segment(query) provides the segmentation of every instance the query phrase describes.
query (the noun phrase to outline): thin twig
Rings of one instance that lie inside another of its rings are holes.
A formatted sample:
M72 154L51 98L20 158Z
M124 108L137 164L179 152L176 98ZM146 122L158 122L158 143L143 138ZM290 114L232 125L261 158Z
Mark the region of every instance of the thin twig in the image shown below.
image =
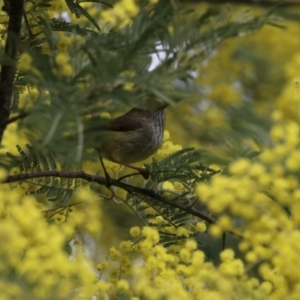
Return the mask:
M0 126L5 126L9 125L9 124L14 122L20 119L27 117L29 114L25 112L24 112L20 113L20 114L9 119L5 122L1 121L0 124Z
M237 5L244 5L267 6L271 6L280 3L282 7L283 6L290 6L299 5L300 3L300 1L298 0L286 0L282 1L274 0L226 0L228 1L220 0L205 0L207 1L199 0L185 0L185 2L191 3L195 3L208 2L211 4L222 4L229 3Z

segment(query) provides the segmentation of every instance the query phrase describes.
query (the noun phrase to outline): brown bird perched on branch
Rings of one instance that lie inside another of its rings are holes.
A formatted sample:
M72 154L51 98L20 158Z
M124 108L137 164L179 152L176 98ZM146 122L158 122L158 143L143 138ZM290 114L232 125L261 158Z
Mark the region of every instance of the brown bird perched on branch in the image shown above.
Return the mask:
M99 132L101 132L101 142L96 144L95 141L93 146L98 152L109 185L110 178L106 170L102 160L102 157L112 161L129 167L137 170L147 179L149 175L147 171L143 168L139 168L129 165L144 160L156 152L162 143L165 123L165 108L169 105L165 104L155 110L145 109L135 107L123 115L111 120L109 120L107 124L103 124L98 127L97 126L88 130L95 132L95 136Z

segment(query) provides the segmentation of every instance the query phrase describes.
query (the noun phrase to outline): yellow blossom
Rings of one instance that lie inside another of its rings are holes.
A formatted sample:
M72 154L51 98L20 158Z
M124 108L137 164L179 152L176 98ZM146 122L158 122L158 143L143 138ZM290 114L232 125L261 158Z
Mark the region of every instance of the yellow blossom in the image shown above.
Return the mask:
M98 290L101 292L105 292L109 291L110 287L111 289L111 284L103 281L98 281L97 286Z
M205 203L209 201L213 194L211 188L205 183L200 183L197 187L197 191L196 189L199 198L201 201L201 202Z
M178 145L174 145L171 141L165 141L162 145L160 149L158 151L156 155L157 155L160 160L165 158L173 153L178 151L182 149L182 146Z
M109 262L105 261L96 265L97 269L97 270L101 272L102 271L107 267L108 263Z
M159 224L157 225L161 224L164 224L166 222L162 216L158 216L154 218L153 223L155 224Z
M66 216L64 215L60 215L59 214L55 215L52 219L54 219L54 220L57 224L64 223L66 220Z
M245 241L240 242L238 248L239 246L239 250L244 252L248 250L250 246L248 241L247 241L243 240Z
M191 261L192 265L196 266L197 267L201 267L205 260L205 254L201 251L196 251L194 252L193 252Z
M168 130L164 130L163 140L165 141L169 140L170 136L170 134Z
M265 168L262 164L258 163L253 163L255 164L252 164L249 170L249 175L252 177L258 177L265 173Z
M69 63L65 64L61 69L61 74L65 76L70 76L72 75L74 70L73 71L73 66Z
M241 260L237 259L234 259L234 260L222 263L220 266L220 271L224 274L230 276L241 276L244 272L244 266Z
M285 134L285 133L284 129L282 125L278 124L279 125L274 125L271 130L270 133L271 136L274 142L276 142L280 141L284 138Z
M120 251L116 250L113 246L111 249L110 247L109 255L110 259L114 261L119 261L121 257L121 255Z
M168 181L164 181L166 182L163 182L162 187L162 189L167 190L174 190L174 186L172 182Z
M150 254L150 250L152 249L153 245L150 240L146 239L144 240L137 245L140 247L138 247L141 252L142 253L147 256Z
M245 257L248 262L252 263L256 262L258 258L255 252L249 251L248 253L247 251L246 257Z
M263 174L261 175L257 178L258 182L262 188L266 188L269 187L270 184L272 179L270 175L271 174Z
M206 226L205 222L198 222L196 225L196 230L201 233L205 232L207 227Z
M218 225L214 224L210 226L209 229L209 233L214 237L220 237L222 234L223 233L221 229Z
M130 235L133 237L139 237L141 233L140 228L136 226L135 226L131 228L130 231Z
M260 286L260 289L266 294L270 294L272 290L272 288L273 288L271 283L267 281L263 282Z
M43 43L41 48L43 53L49 55L52 53L52 49L50 45L47 43Z
M127 252L132 250L133 242L131 241L122 241L119 246L120 250L124 252Z
M114 279L118 278L120 274L120 270L117 268L111 268L111 270L109 272L109 277L113 279Z
M137 14L139 9L134 0L123 0L122 3L124 7L125 10L129 15L134 16Z
M0 181L4 180L7 176L7 171L4 169L0 167Z
M130 82L126 82L124 85L124 90L132 90L134 86L134 83Z
M106 112L102 112L100 115L101 118L111 119L111 117L110 113Z
M289 153L289 154L286 160L286 165L291 171L295 171L299 170L300 164L300 151L298 150Z
M218 221L219 226L221 226L221 228L225 231L231 230L233 226L231 218L228 216L223 215L223 216L220 217Z
M77 199L80 201L86 201L90 199L95 199L95 200L97 199L93 193L93 192L89 190L91 189L88 187L82 187L77 189L75 194Z
M284 117L283 112L279 110L274 110L271 115L271 119L275 122L277 122L281 121Z
M28 71L32 66L32 62L33 60L30 54L26 52L24 52L20 55L20 59L18 63L18 69L21 71Z
M232 249L225 249L227 250L223 250L220 255L221 260L222 262L231 261L233 260L235 255Z
M160 238L159 235L158 231L154 228L148 226L144 226L142 230L142 236L146 237L146 239L150 241L154 244L156 244L158 243Z
M197 248L197 244L195 240L188 240L185 245L185 248L189 250L190 251L196 250Z
M189 232L186 228L182 227L178 227L176 230L176 234L179 236L184 236L188 237L189 236Z
M220 102L221 105L226 105L238 103L240 101L241 97L240 93L233 87L226 83L219 83L213 88L211 93L210 93L209 97L216 100L216 101Z
M190 250L186 249L181 249L180 253L179 254L181 260L186 263L190 262L191 257L191 253Z
M185 189L185 187L181 182L177 181L173 182L173 183L175 190L180 190L178 191L183 190Z
M276 156L274 152L270 149L265 149L260 156L261 161L264 163L269 164L273 163L276 159Z
M241 158L233 163L229 166L229 170L232 175L243 175L249 170L250 166L250 162L249 160L245 158Z
M275 177L281 177L284 173L284 169L282 165L280 164L274 164L271 169L271 174Z
M125 291L127 291L129 289L129 285L128 281L127 281L123 279L121 280L119 280L116 285L118 289Z
M61 52L62 53L58 53L55 57L55 62L59 65L63 66L65 64L69 61L69 57L68 57L67 53Z

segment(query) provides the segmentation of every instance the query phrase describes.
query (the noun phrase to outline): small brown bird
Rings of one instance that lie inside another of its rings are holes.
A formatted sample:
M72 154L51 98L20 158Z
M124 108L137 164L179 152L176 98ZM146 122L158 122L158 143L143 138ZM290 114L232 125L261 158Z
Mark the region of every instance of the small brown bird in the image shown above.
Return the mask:
M131 166L130 164L144 160L156 152L162 143L165 123L165 108L169 105L164 105L155 110L137 108L133 108L125 114L109 121L107 125L103 125L93 128L93 131L101 131L101 141L98 145L94 145L94 148L98 151L103 168L107 179L109 180L109 176L106 171L101 157L103 157L117 163L119 163L139 171L147 179L149 175L145 169Z

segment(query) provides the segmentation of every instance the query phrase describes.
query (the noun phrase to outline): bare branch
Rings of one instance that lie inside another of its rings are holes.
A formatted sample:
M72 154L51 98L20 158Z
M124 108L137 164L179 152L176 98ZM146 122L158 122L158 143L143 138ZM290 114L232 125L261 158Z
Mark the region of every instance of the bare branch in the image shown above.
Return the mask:
M183 2L192 3L196 3L209 2L209 4L224 4L229 3L237 5L247 5L266 6L273 6L277 4L279 4L282 6L287 6L300 5L300 1L298 0L287 0L283 1L273 0L226 0L228 1L220 0L205 0L207 1L199 0L186 0Z
M131 194L135 195L137 194L146 196L169 205L180 209L203 220L204 220L210 224L215 224L217 221L213 218L204 214L200 211L189 205L190 206L185 205L159 195L156 191L138 187L127 184L111 178L110 180L110 184L117 187L121 188ZM71 178L80 178L85 180L89 182L95 182L101 185L107 185L107 179L104 177L89 174L83 171L66 171L46 170L44 171L39 171L30 173L26 173L15 175L8 176L2 183L9 183L21 181L35 178L48 177ZM241 234L231 231L226 231L238 237L242 238Z
M28 116L29 114L25 112L24 112L20 113L20 114L9 119L5 122L0 121L0 127L2 126L6 126L20 119L22 119Z

